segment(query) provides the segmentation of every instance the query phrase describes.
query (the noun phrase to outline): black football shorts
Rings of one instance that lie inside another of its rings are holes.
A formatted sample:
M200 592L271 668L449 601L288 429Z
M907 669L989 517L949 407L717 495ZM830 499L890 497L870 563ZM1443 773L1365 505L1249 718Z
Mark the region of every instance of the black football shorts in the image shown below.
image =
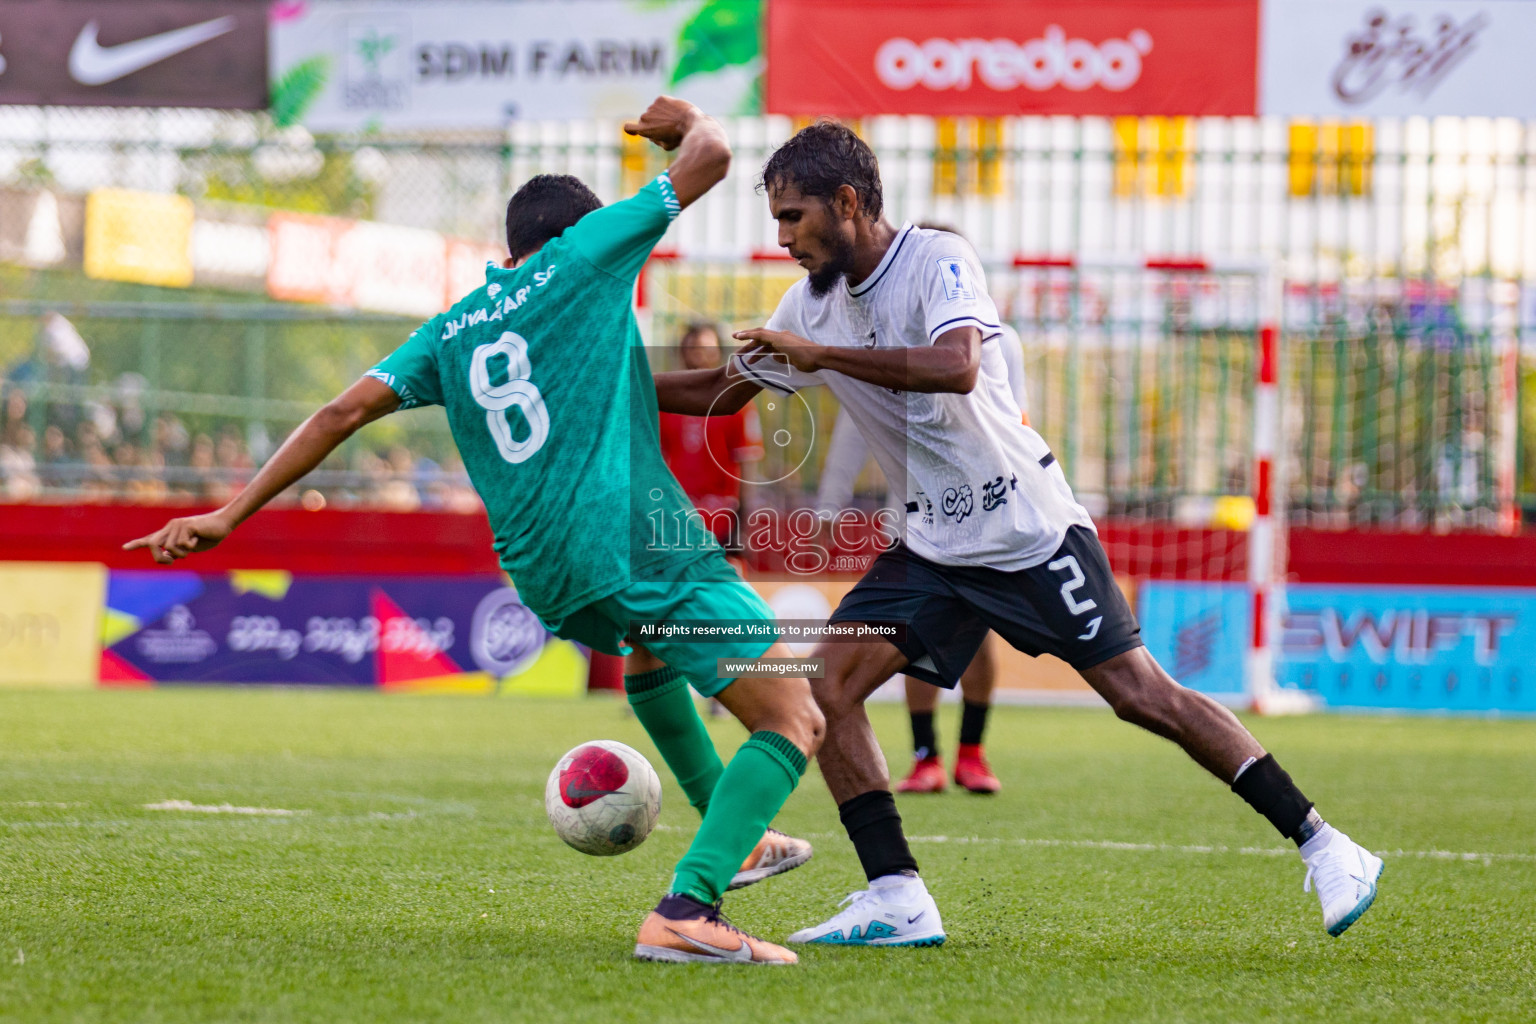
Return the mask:
M1102 546L1093 530L1074 524L1053 556L1034 568L1008 572L989 568L943 565L920 557L899 542L881 554L833 613L829 622L897 622L906 624L905 639L894 643L910 661L906 673L947 689L954 687L991 629L1018 650L1035 657L1048 652L1082 671L1142 645L1140 627L1113 576Z

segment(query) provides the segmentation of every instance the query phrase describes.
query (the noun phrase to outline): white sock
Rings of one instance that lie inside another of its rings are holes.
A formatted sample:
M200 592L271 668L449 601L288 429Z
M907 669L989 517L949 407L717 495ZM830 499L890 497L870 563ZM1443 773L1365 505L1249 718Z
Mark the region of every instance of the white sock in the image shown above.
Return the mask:
M927 891L920 877L903 874L892 874L878 877L870 881L869 888L884 890L890 893L910 885L915 885L918 891Z
M1324 823L1322 827L1299 848L1299 852L1304 859L1309 858L1327 846L1336 833L1331 825Z

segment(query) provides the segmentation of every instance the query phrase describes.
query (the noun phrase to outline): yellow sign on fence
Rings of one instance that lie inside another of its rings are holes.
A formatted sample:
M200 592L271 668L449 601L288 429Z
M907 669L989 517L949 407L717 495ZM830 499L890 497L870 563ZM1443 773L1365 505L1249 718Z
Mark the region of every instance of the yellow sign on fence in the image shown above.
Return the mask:
M194 216L193 203L184 196L119 189L99 189L90 193L86 202L84 268L88 277L174 287L189 287L193 281L191 239Z
M96 683L99 655L100 618L105 601L107 570L96 563L38 563L0 562L0 686L90 687Z

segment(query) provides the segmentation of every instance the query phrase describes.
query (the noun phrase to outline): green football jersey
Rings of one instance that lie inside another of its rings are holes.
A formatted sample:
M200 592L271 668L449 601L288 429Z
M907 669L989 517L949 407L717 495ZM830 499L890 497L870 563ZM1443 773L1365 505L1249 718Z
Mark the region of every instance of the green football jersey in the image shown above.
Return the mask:
M641 580L658 580L720 550L662 459L654 383L631 305L636 279L651 250L681 209L665 172L632 197L588 214L514 270L488 265L486 283L413 333L409 340L369 373L399 394L402 408L442 404L469 476L486 507L498 554L525 604L554 628L571 612Z

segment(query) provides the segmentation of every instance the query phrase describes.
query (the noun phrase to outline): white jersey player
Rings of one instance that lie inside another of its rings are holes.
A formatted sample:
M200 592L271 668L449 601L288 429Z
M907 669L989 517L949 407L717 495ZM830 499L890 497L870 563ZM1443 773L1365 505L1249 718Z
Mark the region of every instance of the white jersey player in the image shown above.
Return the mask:
M997 345L1000 321L975 254L960 237L885 221L877 159L847 126L825 120L803 129L769 158L762 176L781 244L808 274L789 289L765 328L736 333L749 344L723 368L656 375L660 408L683 413L733 412L764 387L786 392L825 385L835 393L906 502L900 540L880 555L834 611L831 622L897 624L893 638L821 644L824 678L811 681L828 726L818 761L870 884L829 920L791 935L789 941L865 945L938 945L946 935L901 828L885 763L863 708L864 698L900 671L952 687L990 629L1027 654L1051 653L1072 665L1121 717L1173 741L1297 843L1321 901L1326 930L1338 935L1371 906L1383 862L1326 823L1275 760L1225 707L1176 683L1147 652L1086 511L1077 503L1045 439L1022 422Z

